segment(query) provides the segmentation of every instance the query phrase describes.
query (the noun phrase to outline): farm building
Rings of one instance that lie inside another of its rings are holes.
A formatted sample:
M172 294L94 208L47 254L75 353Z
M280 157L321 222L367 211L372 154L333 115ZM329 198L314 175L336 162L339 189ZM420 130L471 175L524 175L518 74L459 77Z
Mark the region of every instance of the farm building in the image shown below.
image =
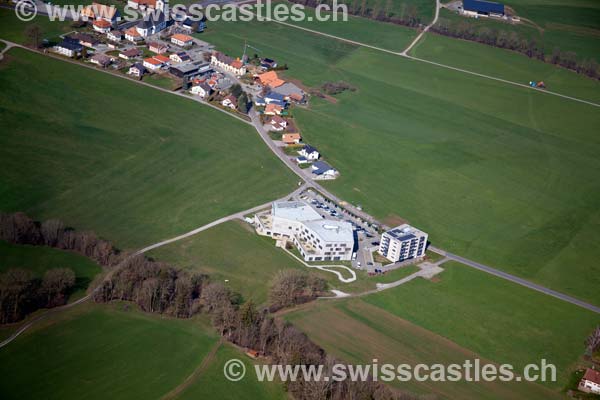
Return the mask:
M505 14L504 4L489 1L479 0L463 0L462 14L468 16L474 17L483 16L488 16L503 17Z

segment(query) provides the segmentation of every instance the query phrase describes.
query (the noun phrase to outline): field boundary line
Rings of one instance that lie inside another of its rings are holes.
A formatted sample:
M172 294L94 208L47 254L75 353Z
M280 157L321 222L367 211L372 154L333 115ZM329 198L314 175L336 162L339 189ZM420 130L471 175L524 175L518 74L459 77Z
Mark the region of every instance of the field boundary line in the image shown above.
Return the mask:
M465 258L451 253L433 246L429 246L428 249L436 253L444 256L448 259L464 265L509 281L544 294L551 296L558 299L586 309L595 313L600 314L600 307L591 304L573 297L535 283L511 274Z
M212 347L208 354L204 357L199 365L183 382L161 397L161 400L170 400L176 398L180 394L199 378L201 377L202 373L204 373L211 363L215 358L217 351L220 349L224 342L224 338L220 338Z
M308 32L358 46L371 49L389 54L406 58L412 60L429 64L478 77L516 86L538 92L589 105L600 108L600 104L590 101L555 92L549 91L544 89L534 88L528 85L493 76L464 69L432 61L409 55L406 52L413 48L417 42L413 41L408 48L401 52L398 52L349 39L292 24L286 22L268 19L268 21ZM426 27L415 40L419 39L425 34L429 27Z

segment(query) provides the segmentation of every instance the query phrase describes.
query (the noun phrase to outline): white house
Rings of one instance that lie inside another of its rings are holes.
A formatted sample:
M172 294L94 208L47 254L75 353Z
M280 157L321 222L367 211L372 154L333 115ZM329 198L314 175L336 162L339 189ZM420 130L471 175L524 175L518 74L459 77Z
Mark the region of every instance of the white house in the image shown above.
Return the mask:
M393 262L399 262L411 259L424 257L427 244L428 234L407 224L403 224L384 233L381 239L378 253Z
M76 41L71 39L65 38L62 42L54 47L54 51L60 54L64 55L68 57L76 57L80 55L83 48L83 46Z
M203 98L204 98L209 95L212 91L211 87L207 84L203 82L198 85L192 87L191 92L193 94L198 95Z
M320 153L313 147L309 145L305 145L298 153L299 155L304 157L308 160L311 161L318 160L320 156Z
M174 34L171 38L171 42L181 47L187 47L192 46L193 42L193 37L183 34Z
M92 25L94 30L101 33L107 33L111 31L112 25L110 22L103 19L99 19L99 20L94 21Z
M211 59L211 64L233 74L237 76L245 75L247 71L245 66L243 62L238 59L234 60L234 59L222 53L218 52L213 52Z
M136 28L137 27L131 27L125 31L125 39L134 43L142 40L143 38Z
M122 40L123 36L123 32L119 30L115 30L107 32L107 39L114 42L119 42Z
M590 368L588 368L585 373L578 385L578 390L589 393L600 394L600 372Z
M315 161L312 166L312 173L318 177L322 179L334 179L338 175L338 171L325 162L323 161Z
M174 53L169 56L169 57L173 62L180 63L186 62L191 60L190 56L186 53L184 52L180 52L178 53Z
M146 69L143 65L139 63L135 63L129 68L128 73L130 75L138 77L138 78L142 76L146 73Z
M354 246L354 238L352 225L347 222L325 219L308 204L300 201L285 201L273 203L270 214L257 214L254 219L258 234L266 235L281 240L291 241L298 249L305 261L328 261L351 260Z
M237 107L237 99L232 95L230 95L223 99L221 103L224 106L235 110Z
M168 46L162 43L156 42L150 42L148 45L149 50L157 54L162 54L167 52L168 50Z
M129 8L136 9L149 12L155 10L159 10L163 12L167 11L168 4L168 0L128 0L127 4Z
M163 65L163 63L159 61L154 58L147 58L143 60L143 66L149 70L154 71L159 70Z

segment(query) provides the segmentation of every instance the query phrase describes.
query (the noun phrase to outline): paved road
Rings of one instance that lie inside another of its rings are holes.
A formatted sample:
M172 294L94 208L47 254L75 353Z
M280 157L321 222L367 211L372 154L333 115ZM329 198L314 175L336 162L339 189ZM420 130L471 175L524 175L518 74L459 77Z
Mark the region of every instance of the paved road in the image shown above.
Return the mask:
M136 252L135 255L139 255L160 247L192 236L228 221L238 219L242 219L246 215L251 214L271 206L274 201L284 201L307 189L307 185L304 184L293 192L281 198L255 207L226 216L181 235L148 246Z
M44 313L36 317L22 326L14 333L9 337L0 343L0 349L4 347L9 344L24 332L37 322L42 320L46 318L53 313L68 309L77 305L83 303L87 301L91 298L91 294L90 294L72 303L67 304L63 306L50 309Z
M539 92L544 94L558 97L569 100L578 102L600 108L600 104L547 90L545 89L533 88L528 85L488 75L431 61L417 57L408 55L406 52L416 44L416 41L413 41L408 48L401 52L393 51L383 48L363 43L311 29L280 21L270 20L272 22L287 26L321 36L330 38L339 41L363 47L390 54L407 58L416 61L467 74L504 83ZM423 32L418 38L422 36Z
M457 261L465 265L493 275L529 288L545 294L581 307L596 313L600 314L600 307L595 306L575 298L534 283L492 267L482 264L476 262L435 247L430 245L428 249L438 254L442 255L451 260Z

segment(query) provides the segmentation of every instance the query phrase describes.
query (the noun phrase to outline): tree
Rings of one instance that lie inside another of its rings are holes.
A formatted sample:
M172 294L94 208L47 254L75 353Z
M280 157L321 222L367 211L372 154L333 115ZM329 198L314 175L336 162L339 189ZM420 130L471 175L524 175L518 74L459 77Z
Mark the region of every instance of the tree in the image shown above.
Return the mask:
M246 93L244 92L243 92L239 95L238 100L238 110L243 113L247 113L248 111L248 97Z
M57 268L46 271L41 286L41 293L45 300L45 307L52 307L61 305L66 303L67 295L69 291L74 287L76 280L75 272L68 268Z
M26 27L25 31L25 35L28 40L28 43L36 49L40 47L40 45L42 37L42 31L39 25L35 24L31 24Z
M236 83L237 84L232 85L230 89L231 94L235 97L237 98L241 95L242 91L243 91L241 85Z

